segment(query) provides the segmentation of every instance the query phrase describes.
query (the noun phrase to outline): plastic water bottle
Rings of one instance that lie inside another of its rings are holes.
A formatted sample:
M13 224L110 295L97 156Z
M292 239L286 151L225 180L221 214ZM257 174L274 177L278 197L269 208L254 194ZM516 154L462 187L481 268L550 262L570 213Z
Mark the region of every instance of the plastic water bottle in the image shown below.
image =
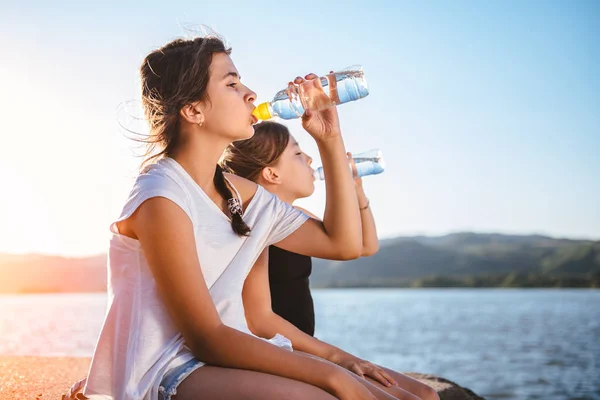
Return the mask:
M378 174L382 173L385 169L385 164L381 150L376 149L358 154L351 155L356 167L356 173L353 172L354 177L361 177ZM319 167L314 172L315 179L324 180L325 178L323 167ZM351 171L352 169L351 164L349 164Z
M317 103L308 86L313 84L308 82L281 90L275 96L272 101L259 104L253 112L254 116L261 120L267 120L276 116L283 119L292 119L302 117L306 108L317 111L348 102L357 100L365 97L370 93L362 66L351 66L340 71L332 73L320 78L324 93L329 97L329 101L321 101Z

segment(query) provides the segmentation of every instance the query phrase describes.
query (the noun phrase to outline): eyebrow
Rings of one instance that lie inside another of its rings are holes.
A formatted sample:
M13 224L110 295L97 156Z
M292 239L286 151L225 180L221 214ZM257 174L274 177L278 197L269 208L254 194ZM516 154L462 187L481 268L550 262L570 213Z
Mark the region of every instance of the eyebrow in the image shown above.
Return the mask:
M240 80L241 80L241 76L236 72L235 72L232 71L225 74L222 79L225 79L231 76L236 78Z

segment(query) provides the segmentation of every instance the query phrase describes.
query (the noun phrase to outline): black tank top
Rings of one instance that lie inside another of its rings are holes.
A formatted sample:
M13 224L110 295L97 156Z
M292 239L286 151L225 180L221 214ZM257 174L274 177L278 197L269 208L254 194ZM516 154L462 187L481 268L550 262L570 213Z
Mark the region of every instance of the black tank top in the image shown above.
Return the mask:
M309 288L309 279L312 269L312 261L310 257L287 251L271 245L269 251L269 278L272 307L274 312L294 325L299 329L311 336L314 336L315 321L313 300Z

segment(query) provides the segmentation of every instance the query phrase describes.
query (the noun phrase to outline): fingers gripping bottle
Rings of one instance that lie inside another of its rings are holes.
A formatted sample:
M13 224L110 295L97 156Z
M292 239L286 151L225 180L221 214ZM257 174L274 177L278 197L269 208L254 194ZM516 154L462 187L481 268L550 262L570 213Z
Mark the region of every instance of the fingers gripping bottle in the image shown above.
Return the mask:
M370 93L362 66L351 66L340 71L331 73L319 78L324 91L330 101L316 103L308 88L311 82L306 82L299 85L293 84L277 93L272 101L259 104L252 114L260 120L267 120L276 116L283 119L292 119L302 117L306 108L317 111L348 102L357 100L365 97Z
M356 172L353 171L354 177L361 177L378 174L382 173L385 169L385 165L382 152L381 150L376 149L358 154L353 154L352 158L355 164ZM323 167L319 167L314 172L314 177L319 180L324 180L325 178ZM353 167L349 164L351 171Z

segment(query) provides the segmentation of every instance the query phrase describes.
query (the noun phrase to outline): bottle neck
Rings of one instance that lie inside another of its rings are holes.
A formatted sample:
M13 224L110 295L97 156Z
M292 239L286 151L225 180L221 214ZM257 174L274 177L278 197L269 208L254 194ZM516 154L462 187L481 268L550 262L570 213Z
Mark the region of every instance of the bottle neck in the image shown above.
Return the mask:
M252 114L259 120L268 120L272 118L278 114L274 112L272 105L272 102L263 102L265 103L260 103L255 109Z

